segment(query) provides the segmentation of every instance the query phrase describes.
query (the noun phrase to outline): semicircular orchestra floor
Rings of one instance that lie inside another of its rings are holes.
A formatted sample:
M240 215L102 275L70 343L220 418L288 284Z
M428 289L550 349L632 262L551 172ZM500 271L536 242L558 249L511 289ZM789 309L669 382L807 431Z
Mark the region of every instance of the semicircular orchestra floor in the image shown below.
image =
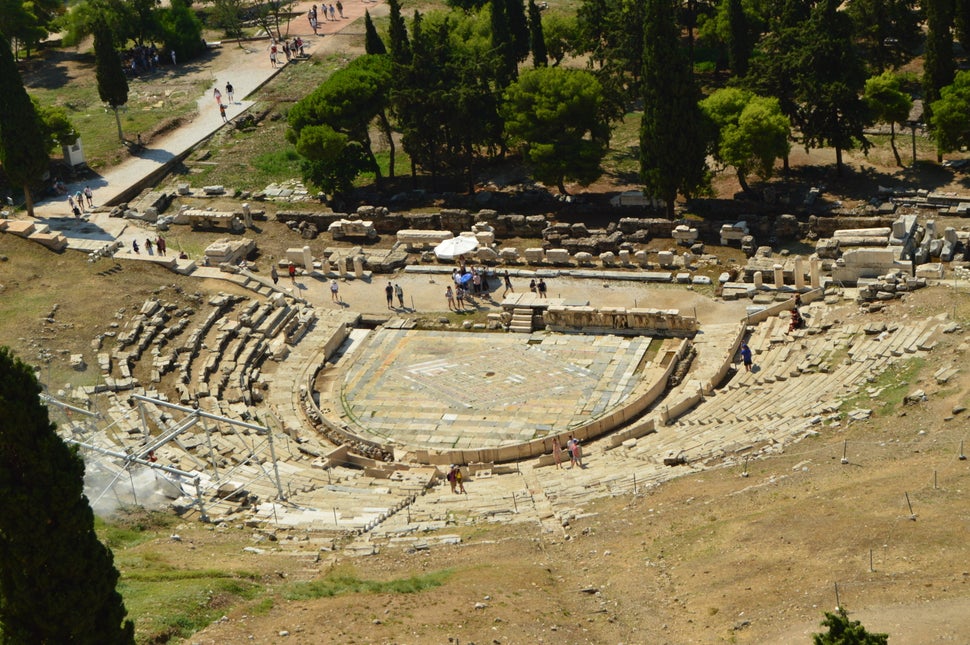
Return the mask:
M384 329L373 332L363 346L354 352L339 387L344 420L356 435L374 440L391 441L413 449L464 449L489 448L524 442L549 434L562 432L620 406L636 386L650 355L651 338L642 337L440 332Z

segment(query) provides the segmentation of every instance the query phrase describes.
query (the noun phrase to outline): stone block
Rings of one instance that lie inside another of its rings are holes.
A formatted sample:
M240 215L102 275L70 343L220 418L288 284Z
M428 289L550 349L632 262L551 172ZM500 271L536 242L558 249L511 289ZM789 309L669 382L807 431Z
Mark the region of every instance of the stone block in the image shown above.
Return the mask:
M221 185L212 185L208 186L204 186L202 190L207 195L220 195L225 194L225 187Z
M570 256L568 250L560 248L555 249L550 249L545 253L546 261L556 265L566 265L570 263Z
M526 262L530 264L538 264L544 261L545 251L540 247L533 247L525 249L524 254Z

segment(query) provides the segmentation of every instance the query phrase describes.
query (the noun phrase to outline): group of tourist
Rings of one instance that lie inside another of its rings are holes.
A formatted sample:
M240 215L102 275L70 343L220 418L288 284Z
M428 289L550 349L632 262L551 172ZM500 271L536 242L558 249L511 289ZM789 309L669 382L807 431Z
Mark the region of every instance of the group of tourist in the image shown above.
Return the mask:
M576 467L585 468L582 459L582 452L579 440L570 434L566 444L566 450L568 451L570 460L570 467ZM552 449L553 455L557 468L562 468L563 457L562 452L563 449L558 436L552 438Z
M76 219L80 219L82 215L82 211L94 207L93 200L93 191L89 186L85 186L83 190L79 190L73 194L68 194L68 202L71 213ZM59 178L55 183L55 190L62 194L68 192L65 184Z
M404 293L400 284L392 284L389 280L385 288L385 292L388 309L394 309L393 303L396 296L400 308L405 310L404 297Z
M305 49L305 42L298 36L290 40L284 40L280 42L273 40L269 47L271 64L274 68L284 63L280 56L280 51L285 57L285 62L289 63L293 58L299 57L302 58L306 56Z
M124 69L132 76L136 76L143 73L154 73L159 65L159 51L154 43L149 46L141 45L137 45L124 52L122 56ZM174 64L174 53L173 51L173 66Z
M144 247L148 255L153 256L157 247L158 255L161 256L166 256L167 250L167 244L164 238L160 235L153 241L150 237L145 239L144 243ZM137 240L132 240L132 251L137 254L140 254L140 247Z
M323 14L325 20L336 21L339 13L339 19L344 19L343 4L338 0L334 3L327 5L321 3L320 10ZM317 5L314 4L311 9L307 12L307 17L311 27L316 36L319 23Z
M467 494L463 482L463 475L459 466L455 465L452 465L446 477L450 485L452 493L459 494Z

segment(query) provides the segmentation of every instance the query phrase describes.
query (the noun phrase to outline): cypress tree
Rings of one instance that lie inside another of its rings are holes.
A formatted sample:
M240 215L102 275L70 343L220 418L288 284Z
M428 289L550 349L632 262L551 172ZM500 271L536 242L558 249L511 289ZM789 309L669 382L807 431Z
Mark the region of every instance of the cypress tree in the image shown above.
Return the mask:
M747 16L744 11L741 0L728 0L727 14L730 37L728 48L729 63L732 72L735 76L742 77L747 74L748 64L753 47L751 28Z
M79 455L59 438L39 397L41 389L30 367L13 356L9 348L0 347L0 600L0 630L5 643L134 644L134 624L125 620L127 611L115 587L120 576L114 566L112 553L99 541L94 530L94 517L83 491L84 464Z
M400 0L388 0L390 14L389 37L389 51L393 62L399 65L409 65L412 57L411 48L408 37L406 25L402 14Z
M118 109L127 103L128 97L128 85L119 55L114 45L111 33L104 22L100 22L94 34L94 45L96 61L96 75L99 95L102 101L108 104L113 110L115 114L119 139L124 140Z
M523 61L528 56L530 49L530 28L526 16L526 12L523 0L504 0L505 8L504 12L507 22L512 45L512 52L517 62Z
M680 29L676 22L676 8L673 0L647 0L644 27L643 74L642 78L644 111L640 133L640 150L641 172L647 192L666 201L667 216L673 218L675 201L678 192L688 196L707 184L706 151L712 135L710 123L698 105L700 95L694 82L688 58L680 44Z
M491 0L490 7L491 44L496 60L496 82L499 88L504 88L517 78L517 61L510 31L508 18L506 14L506 3L502 0Z
M386 48L375 27L370 16L369 11L365 10L365 50L367 54L382 55L387 53Z
M931 118L931 104L941 98L941 89L953 82L955 71L953 55L953 37L951 28L954 20L954 0L926 0L922 4L926 17L927 32L926 37L923 80L924 98L924 118L928 123ZM938 160L942 160L942 153L938 151Z
M531 47L534 67L544 67L548 65L548 56L544 38L540 11L534 0L529 0L528 9Z
M30 185L40 179L48 168L49 158L47 148L33 104L26 91L7 40L0 35L0 164L12 184L23 187L28 215L33 216L33 201Z

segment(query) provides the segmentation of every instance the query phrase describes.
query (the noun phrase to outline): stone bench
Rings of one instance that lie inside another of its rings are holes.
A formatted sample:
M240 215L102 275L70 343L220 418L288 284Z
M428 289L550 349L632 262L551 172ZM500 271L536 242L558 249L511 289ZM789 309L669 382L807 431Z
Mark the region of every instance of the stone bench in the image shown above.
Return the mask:
M435 246L446 240L455 237L450 231L446 231L422 229L403 229L398 231L396 236L397 242L406 246L408 250L423 249L429 246Z

